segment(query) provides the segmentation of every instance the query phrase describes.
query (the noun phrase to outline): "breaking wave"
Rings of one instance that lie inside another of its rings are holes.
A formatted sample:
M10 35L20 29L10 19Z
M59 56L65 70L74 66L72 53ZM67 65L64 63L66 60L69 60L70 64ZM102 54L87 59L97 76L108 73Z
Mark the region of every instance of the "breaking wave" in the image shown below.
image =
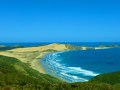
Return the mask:
M47 72L49 74L57 77L68 82L83 82L88 81L88 77L93 77L97 75L99 75L99 73L96 73L92 71L84 69L81 67L71 67L66 65L62 62L62 58L59 57L61 52L59 53L54 53L48 54L45 56L44 56L42 60L41 60L46 68L45 69Z

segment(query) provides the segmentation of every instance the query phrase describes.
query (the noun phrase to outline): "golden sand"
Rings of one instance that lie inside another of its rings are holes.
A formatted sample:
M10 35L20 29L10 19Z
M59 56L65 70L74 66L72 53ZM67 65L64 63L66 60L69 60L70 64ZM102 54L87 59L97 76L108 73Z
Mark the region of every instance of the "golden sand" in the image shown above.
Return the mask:
M45 72L41 65L40 64L40 60L46 53L50 53L48 52L52 50L59 51L61 51L68 50L66 46L63 44L52 44L48 45L35 47L20 48L18 48L14 49L1 52L0 51L0 55L2 55L16 58L23 62L28 64L29 66L30 64L30 67L40 72L41 73L45 73Z
M45 72L40 63L41 58L46 54L54 51L55 52L61 51L70 50L70 48L64 44L59 44L56 43L47 45L43 46L33 47L22 48L18 48L10 50L4 51L2 52L1 50L0 55L2 55L16 58L25 63L26 63L32 68L40 72L41 73L45 73ZM96 47L94 48L95 50L100 49L107 49L111 47ZM89 47L81 46L79 50L88 50Z

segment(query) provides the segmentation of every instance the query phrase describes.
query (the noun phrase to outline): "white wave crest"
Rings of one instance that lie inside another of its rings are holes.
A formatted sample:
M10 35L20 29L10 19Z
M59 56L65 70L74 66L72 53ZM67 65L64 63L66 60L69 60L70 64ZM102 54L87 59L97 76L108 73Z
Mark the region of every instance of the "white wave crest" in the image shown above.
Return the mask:
M70 72L75 72L80 73L86 76L95 76L99 75L99 73L95 73L95 72L83 69L80 67L68 67L70 70Z
M59 73L61 74L65 77L69 78L71 82L84 81L89 81L87 79L81 78L77 76L67 74L63 72Z
M81 82L85 81L89 81L84 77L88 77L87 76L89 77L90 76L94 77L93 76L99 75L99 73L96 73L92 71L84 69L80 67L68 67L60 62L61 60L61 58L59 58L60 54L59 56L60 53L51 53L53 54L48 54L45 58L45 62L51 69L52 70L56 73L60 75L57 75L64 80L69 80L71 82L77 82L81 81ZM81 76L82 75L84 76Z

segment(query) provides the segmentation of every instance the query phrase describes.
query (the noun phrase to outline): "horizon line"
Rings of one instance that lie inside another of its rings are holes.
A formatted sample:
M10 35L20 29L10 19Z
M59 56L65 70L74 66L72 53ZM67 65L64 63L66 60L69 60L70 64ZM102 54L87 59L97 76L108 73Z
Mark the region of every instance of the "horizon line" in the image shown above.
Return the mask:
M71 42L67 41L69 42L0 42L0 43L120 43L120 41L116 41L116 42L113 41L109 42L110 41L102 42L103 41L99 42L95 41L97 42L93 41L89 42L91 41L85 42Z

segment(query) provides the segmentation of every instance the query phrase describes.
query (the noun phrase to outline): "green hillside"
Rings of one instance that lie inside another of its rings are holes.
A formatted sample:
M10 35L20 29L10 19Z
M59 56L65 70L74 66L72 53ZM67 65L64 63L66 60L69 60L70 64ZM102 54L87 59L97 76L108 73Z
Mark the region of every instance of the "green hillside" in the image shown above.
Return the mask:
M0 56L0 90L120 90L120 86L119 81L120 73L110 74L100 75L92 79L88 82L78 83L66 83L58 79L45 74L42 74L30 68L27 64L23 63L18 60L14 58L4 56ZM106 78L106 82L105 80ZM106 75L108 76L105 76ZM117 78L114 78L115 77Z
M103 83L108 83L114 85L118 83L120 83L120 72L114 72L112 73L102 74L97 76L90 80L90 82Z
M39 85L39 86L45 83L47 84L52 83L56 83L57 81L57 83L61 82L61 81L48 75L44 74L42 74L32 69L26 64L22 63L18 60L14 58L4 56L0 56L0 85L1 87L10 86L10 84L12 88L12 86L14 87L15 85L15 87L19 86L24 87L22 86L27 86L31 87L31 85L36 86L34 85Z

